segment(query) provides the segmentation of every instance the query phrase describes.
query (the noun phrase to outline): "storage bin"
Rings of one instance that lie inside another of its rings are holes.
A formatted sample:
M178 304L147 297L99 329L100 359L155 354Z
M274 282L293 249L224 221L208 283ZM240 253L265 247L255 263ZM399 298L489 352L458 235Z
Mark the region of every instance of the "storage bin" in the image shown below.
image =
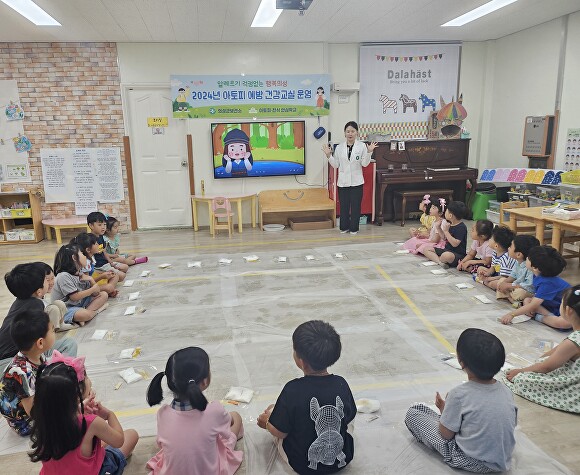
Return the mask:
M490 200L496 200L496 194L495 189L493 191L485 192L476 191L474 199L471 206L472 215L472 219L476 221L482 219L486 219L486 210L488 209Z
M547 200L543 199L533 196L528 196L529 207L531 207L550 206L554 204L554 201Z
M24 241L35 240L35 233L33 229L28 229L24 230L20 230L19 233L19 238Z
M575 170L567 172L561 174L561 179L562 183L567 184L580 184L580 170Z
M499 211L501 203L499 201L491 200L490 200L488 204L488 209L492 211Z
M0 241L4 241L5 239L4 234L2 233L0 233Z
M488 209L487 211L486 209L486 215L488 220L495 224L499 224L500 222L500 215L499 211L493 211Z
M521 193L517 192L509 192L507 193L508 195L509 201L516 201L527 202L530 195L528 194Z
M560 189L561 199L564 200L576 203L580 203L580 185L568 184L560 184Z
M33 215L30 208L23 208L21 209L11 209L10 211L12 219L13 218L29 218Z
M525 194L533 194L536 188L536 184L524 183L518 183L516 184L512 184L510 191L513 192Z
M560 198L560 189L556 186L537 186L535 195L539 198L554 201Z
M20 232L17 230L13 230L9 231L6 231L5 236L6 234L6 240L9 241L16 241L20 240Z
M12 217L11 210L9 209L1 209L0 212L1 217L6 218L10 218Z

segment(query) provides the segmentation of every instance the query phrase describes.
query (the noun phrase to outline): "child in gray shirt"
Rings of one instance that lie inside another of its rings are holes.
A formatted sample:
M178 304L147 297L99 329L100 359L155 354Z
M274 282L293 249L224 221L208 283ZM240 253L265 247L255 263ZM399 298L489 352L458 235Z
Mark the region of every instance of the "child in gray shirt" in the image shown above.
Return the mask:
M511 391L492 377L499 372L505 361L505 351L502 343L497 337L483 330L471 328L462 333L457 343L457 357L469 381L452 389L445 400L437 393L435 403L442 416L423 404L415 404L406 412L405 423L415 438L443 456L445 463L452 467L478 473L499 472L509 470L512 454L515 444L514 432L517 421L517 411Z

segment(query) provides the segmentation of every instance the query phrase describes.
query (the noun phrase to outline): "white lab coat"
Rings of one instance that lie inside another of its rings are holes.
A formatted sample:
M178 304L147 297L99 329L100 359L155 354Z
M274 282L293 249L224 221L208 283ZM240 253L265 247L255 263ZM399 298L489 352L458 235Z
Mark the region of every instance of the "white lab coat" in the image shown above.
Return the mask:
M368 166L371 160L372 154L368 152L366 144L362 141L356 140L352 150L350 160L348 158L347 146L346 141L339 144L336 148L334 152L328 159L330 165L334 168L339 168L338 182L337 187L352 187L364 184L362 168Z

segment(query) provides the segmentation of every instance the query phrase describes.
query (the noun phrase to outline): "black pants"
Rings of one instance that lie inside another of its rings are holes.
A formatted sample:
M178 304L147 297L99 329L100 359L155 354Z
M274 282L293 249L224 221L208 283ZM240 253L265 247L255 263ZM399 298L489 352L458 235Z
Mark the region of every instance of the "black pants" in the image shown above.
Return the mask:
M340 230L343 231L358 232L359 228L363 190L363 185L351 187L338 187L338 191L340 207Z

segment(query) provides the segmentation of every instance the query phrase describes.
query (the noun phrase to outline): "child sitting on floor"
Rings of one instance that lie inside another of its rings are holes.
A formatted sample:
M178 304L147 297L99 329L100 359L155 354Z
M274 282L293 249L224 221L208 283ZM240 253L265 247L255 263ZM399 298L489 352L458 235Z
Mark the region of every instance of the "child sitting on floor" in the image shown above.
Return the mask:
M521 235L516 235L508 251L511 258L515 259L517 263L514 267L509 277L503 277L499 279L496 294L497 299L507 298L513 304L514 308L518 308L525 298L533 297L533 272L527 267L526 262L530 249L540 245L538 239L533 236L523 234Z
M436 223L434 225L438 230L442 239L446 240L445 247L441 249L427 244L422 251L425 256L432 261L436 262L444 268L452 267L456 267L460 260L464 258L466 254L467 238L467 228L465 224L462 220L467 213L467 209L464 203L459 201L452 201L447 206L445 213L446 220L441 221L440 224Z
M580 285L576 285L564 293L560 310L561 317L572 326L573 332L557 346L543 355L537 363L521 369L513 369L507 372L504 382L513 392L535 403L567 412L580 413Z
M445 199L438 199L430 200L429 195L425 195L426 199L424 210L432 220L430 221L431 225L427 237L423 237L419 232L415 237L412 237L403 244L403 248L408 250L414 254L422 254L422 249L426 246L430 246L434 248L443 248L445 245L445 240L441 238L440 226L445 210ZM435 227L434 223L439 223L439 225Z
M554 328L563 330L571 328L571 324L565 319L560 317L560 308L563 293L569 288L570 284L558 276L566 266L566 261L557 250L547 245L533 247L529 252L526 264L533 274L534 297L524 299L523 304L520 308L505 315L501 319L501 323L510 324L513 318L519 315L527 315L542 323Z
M472 273L476 273L479 266L490 267L492 258L493 250L489 246L493 228L493 223L488 220L479 220L471 227L471 237L473 241L470 250L467 254L464 259L460 260L457 266L458 270Z
M409 230L410 236L411 238L415 237L425 239L429 237L433 222L435 221L435 218L430 214L429 210L429 206L432 202L430 195L426 194L423 199L419 205L419 210L423 212L420 218L421 227L417 228L411 227Z
M96 270L103 272L113 270L119 276L119 283L124 280L128 269L128 265L123 263L113 261L107 253L105 247L104 235L106 231L106 217L103 213L96 211L97 212L92 212L87 215L87 224L92 232L97 238L97 242L99 246L98 251L94 254Z
M500 278L509 276L517 262L510 256L508 251L515 236L514 232L506 226L495 226L492 232L492 236L490 240L490 246L493 250L491 264L490 268L478 267L476 280L488 287L496 290Z
M105 250L111 259L116 262L130 266L141 263L146 263L149 259L146 257L136 257L135 255L121 254L119 252L120 239L119 226L119 221L115 218L108 215L106 223L106 230L103 237L106 245Z
M73 358L55 355L49 365L40 367L37 375L35 399L31 414L34 423L31 437L32 443L32 450L28 455L33 462L42 461L41 475L81 474L85 475L122 474L128 459L136 446L139 436L135 430L124 431L115 414L97 402L91 401L91 407L89 412L84 401L91 398L91 382L85 372L84 358Z
M445 401L437 392L435 402L441 416L422 403L415 404L406 412L405 423L415 439L441 454L445 463L454 468L480 473L496 472L509 470L515 442L514 432L517 422L517 410L511 393L504 385L493 378L499 372L505 361L505 350L500 340L492 334L480 329L468 328L460 336L457 343L457 358L468 377L468 381L452 389L448 394Z
M356 414L356 405L347 382L342 377L328 373L327 369L339 359L341 351L340 336L330 324L319 320L312 320L299 325L292 336L295 363L303 371L304 377L292 380L285 385L274 406L270 405L257 419L258 426L266 430L275 437L280 455L299 474L311 473L334 473L346 466L352 460L354 453L354 442L348 427Z
M152 470L151 475L185 475L212 474L231 475L239 468L243 457L243 452L235 450L236 440L242 437L243 429L241 416L235 411L227 412L219 401L208 402L203 393L211 383L209 357L203 349L196 347L189 347L177 351L169 357L165 370L154 377L147 391L147 401L150 406L158 404L163 400L162 379L166 377L168 387L173 393L174 398L170 405L162 405L157 414L157 441L160 451L146 464Z

